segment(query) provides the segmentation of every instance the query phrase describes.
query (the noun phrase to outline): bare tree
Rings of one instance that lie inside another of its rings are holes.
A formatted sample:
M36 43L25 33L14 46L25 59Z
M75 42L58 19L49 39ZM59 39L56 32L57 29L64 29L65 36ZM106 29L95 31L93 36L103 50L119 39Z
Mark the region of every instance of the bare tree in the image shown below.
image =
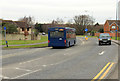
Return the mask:
M87 25L92 25L94 22L94 18L88 15L77 15L79 16L75 16L74 19L75 24L80 25L84 25L82 26Z
M33 26L34 25L34 21L35 21L34 17L29 16L29 17L24 16L24 17L19 19L19 21L23 21L27 23L29 26Z
M64 23L63 19L57 18L56 21L58 24L64 24Z
M78 34L83 34L84 32L85 27L89 25L93 25L94 21L95 21L94 18L88 15L79 15L77 16L76 16L72 19L74 19L74 23L77 27L77 30Z

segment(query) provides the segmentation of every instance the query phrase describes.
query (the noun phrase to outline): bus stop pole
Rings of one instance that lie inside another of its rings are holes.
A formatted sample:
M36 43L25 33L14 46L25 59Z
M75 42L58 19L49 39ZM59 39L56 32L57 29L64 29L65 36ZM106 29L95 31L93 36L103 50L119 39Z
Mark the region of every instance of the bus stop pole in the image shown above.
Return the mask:
M6 28L5 31L5 37L6 47L8 47L8 43L6 39Z

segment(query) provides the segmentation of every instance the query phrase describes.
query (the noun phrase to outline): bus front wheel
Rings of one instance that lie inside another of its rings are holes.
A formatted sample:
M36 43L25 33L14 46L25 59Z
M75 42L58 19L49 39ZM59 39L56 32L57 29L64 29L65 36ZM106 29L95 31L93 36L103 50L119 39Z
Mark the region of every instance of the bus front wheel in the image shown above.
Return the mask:
M74 39L74 44L75 46L76 42Z

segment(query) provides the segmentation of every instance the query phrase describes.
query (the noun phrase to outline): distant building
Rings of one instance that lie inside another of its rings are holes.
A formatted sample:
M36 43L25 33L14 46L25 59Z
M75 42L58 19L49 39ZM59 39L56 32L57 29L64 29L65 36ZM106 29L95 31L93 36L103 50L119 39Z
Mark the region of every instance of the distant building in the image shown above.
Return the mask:
M109 33L111 35L109 36L115 37L116 35L116 27L117 25L117 29L118 33L117 31L117 36L120 37L120 28L118 27L120 24L120 20L115 21L117 20L106 20L105 24L104 25L104 33ZM101 34L99 33L95 33L95 36L99 36Z
M118 20L120 20L120 0L118 3Z
M20 34L24 34L25 30L26 31L30 34L31 34L31 27L27 26L29 25L22 21L18 21L6 20L2 20L1 18L3 24L4 23L8 23L13 24L17 26L18 33Z
M117 27L118 33L120 30L118 26L119 24L120 26L120 20L115 21L117 20L107 20L104 25L104 33L115 33L116 31L116 25Z

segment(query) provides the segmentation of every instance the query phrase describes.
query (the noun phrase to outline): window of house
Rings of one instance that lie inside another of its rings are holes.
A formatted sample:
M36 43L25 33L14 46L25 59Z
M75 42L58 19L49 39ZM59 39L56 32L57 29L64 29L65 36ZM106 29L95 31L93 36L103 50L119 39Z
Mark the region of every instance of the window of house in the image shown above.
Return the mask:
M115 29L116 27L117 26L112 26L112 29Z

